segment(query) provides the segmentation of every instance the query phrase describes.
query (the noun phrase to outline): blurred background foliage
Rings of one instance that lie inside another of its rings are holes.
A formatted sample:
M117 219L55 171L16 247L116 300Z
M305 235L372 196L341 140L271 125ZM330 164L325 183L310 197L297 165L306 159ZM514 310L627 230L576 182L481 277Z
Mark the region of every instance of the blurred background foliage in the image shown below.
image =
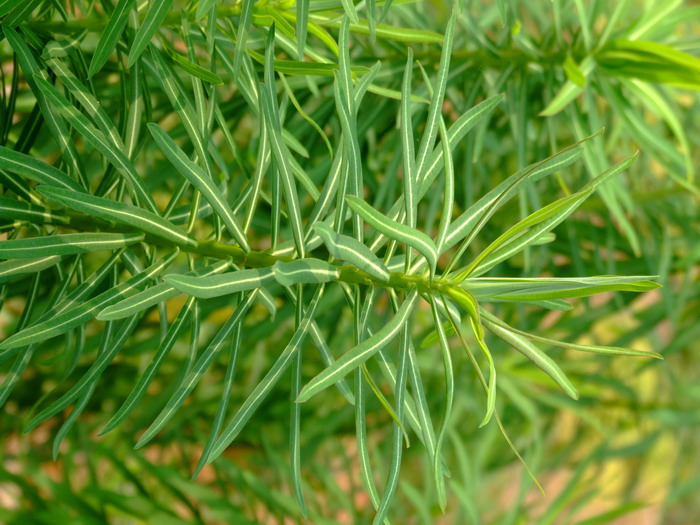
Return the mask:
M484 98L504 92L505 101L455 148L457 213L514 172L604 128L605 133L585 143L583 159L559 174L530 185L496 215L472 246L476 252L516 220L541 207L555 192L570 192L607 167L640 149L640 158L625 174L608 183L557 229L555 241L531 249L491 270L498 276L630 274L657 275L664 288L643 294L609 293L574 301L571 311L551 311L524 305L500 305L496 313L514 327L567 341L630 347L662 353L664 361L599 356L548 348L581 391L578 402L553 389L550 379L495 342L491 348L499 367L498 410L512 440L546 491L540 494L494 424L479 429L484 399L467 358L455 353L456 399L444 449L450 471L447 512L442 514L436 502L428 461L418 439L404 452L402 476L390 516L392 523L577 524L614 523L687 524L700 522L700 372L692 357L700 352L700 219L696 170L700 156L700 3L680 0L462 0L443 112L450 123ZM5 395L13 359L1 363L4 407L0 419L0 523L47 523L299 523L303 520L292 494L287 454L289 395L287 384L277 386L232 446L194 481L190 479L223 393L225 360L216 362L179 412L151 444L134 452L135 437L150 424L171 394L189 354L186 342L178 343L148 391L149 397L118 429L98 439L97 434L131 390L159 337L159 316L153 311L111 365L52 459L52 441L71 409L25 435L21 431L41 402L66 390L63 353L46 351L32 359L9 397ZM394 0L374 41L365 21L350 30L353 66L382 65L374 83L385 91L371 90L357 117L366 173L400 164L399 135L384 132L395 125L406 44L430 78L436 71L441 49L439 42L451 10L447 2ZM352 408L338 395L304 404L302 463L310 523L369 523L375 513L360 481ZM28 0L22 3L0 2L3 27L14 27L40 52L51 48L78 70L86 71L114 2ZM222 113L237 147L235 160L220 129L212 137L225 154L219 164L236 181L242 166L254 166L260 137L236 85L228 82L241 6L236 2L202 2L220 9L217 68L223 82L216 90ZM317 182L330 167L326 143L295 106L301 107L331 139L339 133L330 84L321 77L288 74L285 125L305 152L304 167ZM48 160L57 155L11 45L0 41L3 77L1 142L21 145ZM237 407L270 366L293 331L294 308L283 304L273 319L257 304L242 333L241 368L229 401ZM205 56L208 19L194 3L176 1L155 38L179 72L189 73L183 26L194 29L197 53ZM123 128L129 78L113 57L92 80L97 97ZM307 36L319 62L330 57L344 3L333 0L310 0L311 20L326 31ZM268 1L255 5L247 47L261 55L270 23L296 25L295 2ZM367 406L370 448L379 479L386 475L392 420L374 398ZM442 365L434 346L417 352L431 412L440 414L444 401ZM173 169L151 151L140 152L139 163L157 200ZM0 339L18 322L31 280L24 280L24 293L3 292ZM335 326L328 346L346 348L353 334L348 313L337 307L322 314L323 323ZM164 120L172 110L159 85L144 81L148 121ZM209 337L232 311L225 303L206 302L201 337ZM85 330L83 355L74 373L76 378L88 368L101 338L99 323ZM388 203L397 189L384 187L380 175L366 177L376 206ZM436 225L440 204L437 199L419 219L427 232ZM430 310L418 312L415 323L429 331ZM287 37L286 59L295 59L295 39ZM312 377L319 363L307 361L303 376ZM430 97L423 83L414 95ZM119 43L120 62L129 53ZM87 170L105 169L99 160ZM171 134L185 134L175 123ZM365 1L357 10L364 20ZM3 179L4 192L14 191Z

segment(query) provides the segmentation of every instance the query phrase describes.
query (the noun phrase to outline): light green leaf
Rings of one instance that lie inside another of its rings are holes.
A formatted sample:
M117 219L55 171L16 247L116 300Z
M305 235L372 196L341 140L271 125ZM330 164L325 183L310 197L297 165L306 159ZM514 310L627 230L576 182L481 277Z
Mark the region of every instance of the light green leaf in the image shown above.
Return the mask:
M288 262L277 261L272 268L275 279L278 283L284 286L291 286L304 283L319 284L336 280L341 275L337 267L322 260L311 258L307 258Z
M214 85L222 85L223 81L220 76L194 62L174 51L166 46L164 48L168 56L184 71L197 78Z
M556 362L543 352L517 333L511 332L485 319L484 318L483 323L489 330L521 353L553 379L568 395L574 399L578 399L579 395L576 389L564 373Z
M327 368L312 379L300 392L297 402L306 402L317 393L334 384L363 363L395 338L408 321L414 305L418 296L417 291L413 290L407 297L395 315L385 326L370 337L363 341L347 352L336 361L333 366Z
M167 220L151 212L125 203L72 191L46 186L40 186L36 188L41 194L70 208L108 221L112 221L134 227L141 231L172 242L179 245L197 246L197 241L191 238Z
M641 292L661 287L658 283L653 282L654 276L596 276L576 278L477 278L464 280L460 285L476 297L486 300L490 298L515 301L533 301L562 299L588 296L607 291L618 291Z
M75 233L71 234L53 235L15 240L5 240L0 243L0 259L28 259L53 255L67 255L90 252L114 250L140 242L144 240L144 235L136 233L132 234L104 233Z
M523 337L554 346L603 355L616 356L647 357L659 359L664 359L661 354L654 352L644 351L625 348L597 345L586 345L556 340L535 334L522 331L515 328L507 324L486 310L481 308L481 314L491 322L500 326L506 330L513 332Z
M444 36L436 32L417 29L404 28L383 24L376 24L376 38L383 40L411 43L441 44ZM310 20L324 27L338 29L343 22L334 17L315 14L310 14ZM350 32L365 35L370 35L370 29L366 22L362 21L358 23L351 23L349 28Z
M249 291L260 287L274 280L272 269L246 269L213 276L198 277L181 274L170 274L163 277L164 281L181 292L200 298L211 298L243 291Z
M560 223L576 210L580 204L592 194L596 188L612 177L628 168L638 158L638 152L636 154L620 162L586 184L579 192L562 198L541 208L520 221L505 232L484 249L465 269L459 272L455 279L458 283L468 276L483 262L488 262L491 254L511 240L520 237L518 249L537 239L545 231L535 230L532 236L521 236L522 232L546 221L548 231ZM513 253L518 250L512 249Z
M576 72L567 71L568 79L563 85L545 109L540 112L539 116L548 117L557 114L579 95L583 92L587 78L591 73L595 66L595 60L590 56L586 56L580 64L580 68L576 65ZM564 62L564 67L566 72L568 62ZM569 62L569 70L572 66ZM570 60L569 56L566 60Z

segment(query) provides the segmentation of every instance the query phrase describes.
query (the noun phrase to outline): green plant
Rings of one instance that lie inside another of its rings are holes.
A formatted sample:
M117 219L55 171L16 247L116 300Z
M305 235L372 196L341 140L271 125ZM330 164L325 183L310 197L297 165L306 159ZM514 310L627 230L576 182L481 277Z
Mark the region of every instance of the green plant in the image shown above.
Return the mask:
M103 435L127 425L138 449L161 437L165 444L183 432L202 447L193 474L218 461L261 498L252 470L219 458L240 436L265 448L281 446L279 433L288 433L289 483L297 506L264 501L270 515L329 519L304 474L322 475L301 460L338 436L354 434L361 481L373 507L356 512L378 524L390 517L398 490L424 505L448 508L448 445L459 451L452 421L457 410L481 414L471 427L497 428L516 457L501 392L527 406L529 397L561 406L554 385L576 400L582 387L595 399L594 376L576 372L577 358L542 350L541 345L605 355L660 357L660 353L561 339L537 327L545 313L572 311L571 299L607 292L641 292L657 288L658 266L635 263L643 251L631 190L626 171L634 169L637 146L666 170L669 196L695 196L692 148L665 85L696 89L700 84L700 60L662 42L639 40L664 26L651 10L613 36L627 3L618 3L601 34L594 35L584 2L552 2L554 24L527 35L521 28L516 1L473 7L471 1L422 20L415 2L324 0L251 2L72 2L0 2L9 91L5 89L0 134L0 215L8 238L0 243L0 297L22 299L21 313L0 345L0 360L9 364L0 392L3 404L33 366L39 366L41 394L30 399L23 430L33 430L73 406L54 435L54 458L82 413L100 399L93 424ZM423 443L428 504L401 483L402 454L407 443ZM673 135L651 133L631 108L637 101L661 116ZM454 345L471 365L468 391L456 390ZM607 209L608 216L593 223L573 215L587 206ZM271 444L255 434L267 417L277 422ZM373 423L389 437L381 455L373 450ZM597 105L603 97L619 118L607 124ZM490 39L484 27L491 21L500 26L498 39ZM564 38L563 24L579 24L571 42ZM552 263L554 253L574 261L568 267ZM255 512L242 511L225 519L255 519ZM599 245L624 255L603 259ZM621 293L614 303L622 309L632 298ZM593 2L592 14L604 13L605 2ZM676 312L697 298L687 296ZM473 8L485 11L477 24ZM532 363L550 377L532 373ZM544 84L540 100L530 96ZM270 466L281 457L270 451ZM685 223L683 214L668 227ZM593 236L603 229L605 243Z

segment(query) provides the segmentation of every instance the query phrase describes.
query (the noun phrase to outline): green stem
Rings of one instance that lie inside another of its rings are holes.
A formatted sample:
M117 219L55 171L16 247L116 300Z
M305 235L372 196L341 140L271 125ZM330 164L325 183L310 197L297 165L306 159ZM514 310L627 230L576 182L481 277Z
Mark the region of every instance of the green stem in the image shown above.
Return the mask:
M231 259L234 263L251 268L269 268L279 261L284 262L295 260L295 257L274 255L266 251L258 251L252 250L247 253L242 250L238 245L209 240L197 240L196 246L180 245L176 246L183 252L218 259ZM409 275L401 273L392 273L388 282L384 282L357 268L349 266L339 266L340 273L338 281L350 284L374 285L390 289L405 290L416 288L422 293L435 293L440 292L447 293L449 289L457 285L449 281L431 280L426 276L420 275ZM70 211L66 214L69 219L69 224L47 222L59 227L72 229L83 232L91 232L97 230L124 233L136 231L126 226L113 224L81 213ZM176 247L173 243L167 240L147 234L144 242L170 249Z

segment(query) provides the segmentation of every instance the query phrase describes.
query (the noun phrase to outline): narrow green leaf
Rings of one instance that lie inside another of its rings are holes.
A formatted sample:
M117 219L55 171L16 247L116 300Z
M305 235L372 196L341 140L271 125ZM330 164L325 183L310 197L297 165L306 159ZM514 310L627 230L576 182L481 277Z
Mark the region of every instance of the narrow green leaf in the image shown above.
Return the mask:
M176 257L178 251L177 249L143 271L112 288L83 303L74 305L75 299L62 308L61 313L43 321L38 322L11 336L0 344L0 350L11 349L43 341L64 333L91 320L106 307L116 303L124 297L143 288L149 281L167 267Z
M156 75L173 108L179 117L194 147L199 162L203 167L208 177L213 180L214 176L209 154L213 149L206 146L214 146L212 142L204 139L201 123L203 115L197 116L197 112L190 99L189 94L183 88L179 80L168 63L164 59L162 55L155 47L151 47L151 58L154 63Z
M356 24L359 23L359 18L353 0L340 0L343 6L345 13L349 20Z
M345 196L346 200L352 209L374 228L381 233L392 239L406 244L414 248L426 258L431 270L431 275L434 275L437 262L437 250L432 239L422 232L395 221L378 211L362 200L353 196Z
M194 470L192 476L193 480L197 477L206 464L205 460L214 446L222 428L228 407L234 380L240 347L241 339L242 323L238 323L231 338L230 351L225 375L222 387L222 393L208 438L199 461Z
M279 380L303 344L317 308L320 299L323 293L324 285L322 284L318 288L305 312L301 321L292 338L266 375L256 386L235 415L227 425L207 458L205 462L210 463L223 452L226 447L234 440L259 406Z
M296 0L296 12L297 18L295 28L295 34L297 42L297 57L299 61L303 61L305 52L307 34L308 30L309 14L309 0Z
M446 28L437 75L436 84L431 99L428 116L415 161L415 166L417 181L421 180L424 169L429 153L433 151L434 142L436 137L440 120L448 77L449 69L454 37L454 32L457 16L456 11L453 11Z
M585 86L586 79L594 69L595 61L591 56L587 56L581 63L580 68L577 68L583 78L577 77L578 83L571 79L565 82L551 101L540 113L539 116L547 117L555 115L565 108L571 102L582 93Z
M431 295L430 300L433 317L433 321L435 326L443 360L443 366L445 382L445 389L446 397L442 423L438 432L432 467L435 484L438 497L438 502L443 512L446 507L446 499L445 482L441 464L441 454L442 446L447 430L454 400L454 373L449 345L436 302L435 297Z
M487 300L491 298L516 301L530 301L564 299L588 296L607 291L622 291L639 292L659 288L659 284L652 280L657 276L596 276L581 278L477 278L464 280L460 285L476 296Z
M214 183L199 166L189 160L185 154L162 128L154 123L149 123L148 128L161 150L180 173L190 181L202 194L222 220L231 234L245 252L250 250L248 242L229 205Z
M478 233L491 216L520 189L525 182L530 181L534 182L547 175L562 169L579 159L583 152L579 147L572 149L566 149L549 158L535 165L517 172L495 187L471 206L451 224L443 249L447 249L455 245L462 239L466 240L471 239Z
M445 126L444 119L440 118L439 128L442 140L441 140L443 155L444 173L443 196L443 205L436 240L436 248L438 253L441 253L449 228L453 214L455 177L453 160L449 142L448 133Z
M106 308L98 314L97 319L107 321L121 319L133 315L159 303L166 301L182 293L173 286L164 282L155 285L133 295L113 305ZM230 268L230 261L220 261L215 264L183 275L200 276L206 276L216 274Z
M13 260L0 262L0 284L10 280L17 276L31 274L53 266L61 261L61 255L50 255L31 259ZM1 251L5 243L10 241L4 241L0 246Z
M108 23L101 35L89 66L88 78L92 78L94 74L98 72L111 56L126 25L134 0L119 0L111 15Z
M46 208L21 201L4 197L0 197L0 218L23 221L27 221L33 223L61 223L66 224L71 220L65 216L57 214Z
M638 152L636 154L618 163L588 183L578 192L555 201L534 212L510 228L495 240L478 255L470 265L458 274L455 279L458 283L468 276L483 262L487 262L491 254L510 240L519 236L524 231L552 218L547 224L548 230L559 224L577 209L579 205L591 195L596 188L614 176L628 168L638 158ZM533 241L544 231L537 230L531 238L526 237L524 242ZM520 241L524 245L522 237Z
M84 190L77 183L66 174L60 170L34 157L0 146L0 168L12 172L30 179L38 183L61 187L81 192Z
M376 35L377 39L399 42L412 43L441 44L443 40L443 35L436 32L417 29L403 28L385 24L376 24ZM343 22L335 17L327 16L316 14L312 14L309 19L327 28L338 29ZM349 28L350 32L365 35L370 35L370 30L366 22L361 20L359 23L351 23Z
M413 66L413 51L409 46L403 75L402 90L402 99L400 107L400 133L402 150L404 199L406 222L410 228L415 228L418 202L416 198L416 188L418 181L414 147L414 139L410 105L411 85ZM410 262L410 252L407 252L406 271L408 271Z
M166 46L164 48L168 56L184 71L193 76L213 85L222 85L223 81L220 76L194 62L174 51Z
M326 366L332 366L335 361L319 327L315 321L310 324L309 331L313 341L319 352L323 361ZM339 391L351 405L354 405L356 401L354 396L350 388L345 380L342 380L335 384Z
M331 227L324 223L316 223L312 229L320 236L329 252L333 257L346 262L383 282L388 282L390 278L389 272L383 263L369 248L359 241L348 236L337 233Z
M70 255L80 253L114 250L140 242L144 240L144 235L136 233L132 234L104 233L75 233L71 234L52 235L15 240L5 240L0 243L0 259L27 259L55 255Z
M449 146L452 149L463 140L470 130L485 120L506 97L502 94L498 94L487 99L473 107L461 116L448 128ZM442 147L437 147L432 153L426 162L421 181L418 195L421 198L429 191L430 187L437 176L444 162Z
M277 261L272 268L275 280L280 284L284 286L291 286L304 283L319 284L336 280L341 275L337 267L322 260L311 258L304 259L287 262Z
M663 359L661 354L654 352L644 351L625 348L599 345L587 345L561 341L522 331L515 328L507 324L486 310L482 309L481 314L491 322L500 326L506 330L513 332L523 337L554 346L602 355L617 356L644 357Z
M254 301L258 291L253 291L238 306L235 311L222 327L198 359L195 365L182 382L154 421L139 439L134 448L138 449L149 442L175 414L201 379L208 368L224 346L230 335L242 322L245 315Z
M238 81L239 76L238 75L243 58L247 43L247 39L249 32L249 28L252 18L252 14L255 0L242 0L242 9L236 36L236 45L234 53L234 61L232 75Z
M119 330L109 342L106 351L98 355L97 360L93 363L85 374L73 385L69 391L64 394L52 404L35 415L25 427L24 432L28 432L35 428L40 424L64 409L86 392L96 383L102 373L120 351L128 338L136 327L139 319L136 316L128 320L122 322Z
M555 361L520 335L509 331L485 319L482 321L489 330L521 353L553 379L568 395L574 399L578 399L579 395L576 389Z
M260 287L274 280L274 275L272 269L248 269L225 273L220 275L201 277L189 276L182 274L170 274L163 277L164 281L181 292L200 298L211 298L243 291L249 291Z
M173 0L158 0L150 4L151 6L138 30L130 49L128 57L128 67L132 67L151 41L151 39L160 28L173 3Z
M167 220L146 210L125 203L73 191L46 186L40 186L36 189L43 195L64 205L75 210L107 220L134 227L141 231L169 241L178 245L197 246L197 241L191 238Z
M93 126L85 116L81 113L62 95L50 84L38 75L33 79L38 87L50 102L57 108L59 112L84 138L93 147L102 153L126 179L140 202L146 205L150 211L157 214L158 210L149 191L129 160L115 145L110 143L102 133Z
M187 327L191 315L193 311L195 298L191 297L186 302L169 328L148 365L127 398L101 431L98 435L104 435L118 426L136 407L147 391L148 387L156 375L164 361L182 333Z
M413 290L407 297L396 314L383 328L367 339L363 341L347 352L336 361L333 366L327 368L312 379L302 390L297 401L301 403L307 401L316 394L344 377L355 368L359 366L396 337L407 322L418 297L417 291Z
M40 67L34 54L20 35L12 28L8 26L3 26L3 33L8 42L17 55L18 62L25 74L26 81L30 86L41 109L41 115L61 149L62 155L68 166L68 172L85 187L89 187L80 164L79 159L75 146L65 122L58 112L49 101L37 84L35 79L45 74Z
M294 179L289 162L289 155L281 139L281 126L277 114L276 107L269 89L261 85L261 94L268 133L271 148L279 173L284 192L298 258L303 258L305 254L303 229L299 199Z

